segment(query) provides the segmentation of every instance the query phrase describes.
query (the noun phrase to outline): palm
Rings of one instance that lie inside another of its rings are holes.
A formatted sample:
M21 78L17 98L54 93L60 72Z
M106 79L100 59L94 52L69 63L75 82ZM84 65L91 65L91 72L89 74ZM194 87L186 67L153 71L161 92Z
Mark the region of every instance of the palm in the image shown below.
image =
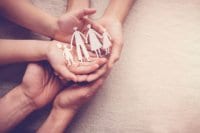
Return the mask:
M97 11L93 9L91 9L87 8L89 9L84 9L76 11L73 11L69 13L67 13L61 16L58 20L59 30L57 34L61 36L64 36L66 40L64 41L70 42L71 40L71 35L72 35L74 31L73 32L73 27L79 27L77 28L81 31L85 23L84 19L82 19L88 15L94 14Z
M66 41L69 42L71 41L71 37L74 31L73 32L73 27L78 27L79 30L82 30L84 23L85 22L81 21L75 17L76 16L70 15L73 13L70 13L66 14L60 17L59 22L60 30L64 35L66 37Z
M57 93L61 85L58 79L52 74L50 70L48 70L48 66L45 66L41 64L32 63L27 66L27 68L25 74L23 78L22 83L25 87L24 87L25 89L23 90L26 95L31 99L32 99L34 103L37 107L41 107L43 106L52 100Z
M102 84L103 83L103 79L98 79L98 80L92 83L90 83L83 85L75 85L68 88L67 88L61 92L56 97L54 101L54 107L57 107L63 109L69 109L76 110L82 105L86 102L91 99L92 96L97 92L99 88Z
M120 55L123 45L123 39L122 24L118 21L114 20L116 19L107 18L103 18L99 20L98 19L97 23L103 26L108 31L112 38L112 44L113 42L111 56L109 60L109 66L111 66L119 59Z

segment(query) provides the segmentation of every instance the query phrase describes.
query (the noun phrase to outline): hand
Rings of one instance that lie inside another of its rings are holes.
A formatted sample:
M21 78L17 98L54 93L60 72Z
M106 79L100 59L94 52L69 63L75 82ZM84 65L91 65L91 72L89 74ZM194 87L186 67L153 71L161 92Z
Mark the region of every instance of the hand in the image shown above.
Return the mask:
M83 27L85 22L83 18L88 16L86 15L90 15L93 14L97 11L95 9L87 8L86 9L78 10L79 11L74 11L67 13L63 15L59 18L58 19L57 21L58 25L58 30L56 31L54 39L57 40L64 42L70 42L71 38L71 34L72 35L74 31L73 32L73 27L79 27L77 28L81 31Z
M92 83L87 84L83 86L78 84L71 87L65 89L57 95L54 101L52 110L51 111L48 117L41 127L39 129L37 132L40 133L46 132L50 133L59 132L64 132L65 128L67 127L81 105L82 105L89 100L90 100L99 89L99 88L102 84L103 80L101 79L98 80Z
M54 108L62 110L66 110L66 109L70 110L75 111L82 105L86 102L91 99L92 95L93 97L99 89L103 82L103 79L101 78L96 81L91 83L84 84L86 85L77 84L65 89L57 95L54 101L54 105L53 103Z
M111 69L115 63L120 57L121 52L123 45L123 39L122 28L122 24L118 19L106 17L102 17L102 18L96 21L92 21L89 19L85 19L87 23L93 24L92 25L92 27L100 33L102 34L103 33L103 29L105 28L111 36L112 48L111 54L108 60L108 63L103 65L101 68L96 71L96 75L90 75L88 78L88 80L94 76L98 75L98 74L102 76L102 77L100 78L105 80L108 75L109 74ZM83 31L86 31L86 26L84 26ZM97 76L99 77L101 76Z
M42 63L31 63L28 65L25 73L21 84L23 87L23 92L33 103L36 108L39 108L45 105L51 101L60 89L61 88L61 84L58 78L54 75L52 70L51 69L49 65L48 67L47 62L45 65L45 62L40 62Z
M112 44L112 49L110 57L109 56L108 67L109 69L113 67L114 63L119 60L123 45L123 39L122 24L119 20L111 17L102 17L101 19L97 20L97 23L101 25L105 28L106 28L106 29L111 36L112 40L111 38Z
M60 75L58 76L63 80L71 80L75 82L81 82L86 81L90 82L96 80L100 75L99 74L91 77L90 75L95 75L96 72L95 71L99 68L106 63L107 60L104 58L91 58L91 62L84 62L80 64L78 61L73 65L69 66L68 64L67 66L67 61L64 59L62 50L58 48L57 49L56 43L58 43L57 41L53 41L51 45L50 43L48 50L47 51L47 58L49 62L52 66L56 73L56 75ZM74 49L73 48L71 52L74 58L75 60L76 58L76 50ZM68 45L70 44L63 43L63 45ZM89 75L89 80L87 80Z

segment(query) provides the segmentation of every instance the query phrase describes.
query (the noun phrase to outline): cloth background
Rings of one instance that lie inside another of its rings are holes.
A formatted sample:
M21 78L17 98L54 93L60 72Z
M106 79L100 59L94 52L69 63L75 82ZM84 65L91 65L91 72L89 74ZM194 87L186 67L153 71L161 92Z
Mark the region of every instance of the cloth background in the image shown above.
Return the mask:
M138 0L130 12L124 25L124 46L120 61L116 64L101 90L92 101L82 108L66 131L73 133L165 133L191 133L200 132L200 49L200 0ZM26 66L25 64L17 64L4 66L0 68L0 90L2 96L20 82ZM1 18L0 21L0 38L25 39L46 39ZM46 118L50 106L47 107L32 114L12 132L22 131L27 132L34 132ZM65 11L66 0L33 0L35 5L56 16L58 16ZM92 6L96 8L98 13L93 18L99 18L108 4L108 0L92 0Z

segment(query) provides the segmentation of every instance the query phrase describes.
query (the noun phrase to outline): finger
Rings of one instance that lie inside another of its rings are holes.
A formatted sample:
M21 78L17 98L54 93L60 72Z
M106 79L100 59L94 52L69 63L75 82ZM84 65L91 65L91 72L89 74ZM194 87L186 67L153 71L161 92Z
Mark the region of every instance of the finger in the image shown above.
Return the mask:
M95 22L88 18L84 17L83 19L85 22L86 23L91 24L93 29L94 29L98 32L102 34L105 30L105 28L101 25ZM82 30L84 31L88 29L84 29L86 28L88 27L86 27Z
M103 66L97 71L96 72L89 75L88 74L87 82L91 82L98 79L98 78L102 76L107 72L108 68L106 67L108 67L106 63L104 66Z
M66 80L71 80L75 82L77 82L77 78L76 78L75 74L74 74L67 69L67 67L61 67L59 72L58 70L58 74Z
M84 86L79 86L77 90L77 94L79 98L79 100L83 101L83 103L87 101L96 94L96 93L100 88L103 83L104 80L105 79L101 78L92 83L90 83Z
M77 75L78 74L82 75L83 74L87 74L92 72L99 68L99 65L97 64L93 64L89 66L84 66L80 65L79 67L70 67L69 70L75 74Z
M56 72L54 72L54 75L58 76L58 73Z
M72 65L69 69L70 71L77 75L80 75L87 74L91 73L95 71L101 66L106 63L107 60L104 58L100 58L102 59L98 59L92 62L85 62L79 66L77 67L73 67Z
M95 13L96 13L96 9L90 8L85 8L87 9L83 9L76 12L75 15L76 16L79 18L83 18L84 16L91 15Z
M89 52L90 57L92 58L96 57L96 54L92 52Z
M111 54L108 62L108 68L111 69L114 65L116 62L117 61L119 60L123 45L123 43L114 43L114 44L111 50Z
M77 82L86 82L87 80L88 75L77 75Z
M93 93L95 93L99 90L103 83L105 79L103 78L99 78L101 79L96 80L92 85L91 87L93 91Z
M90 62L85 62L81 64L84 66L88 66L94 64L99 64L97 65L101 66L106 63L107 63L107 59L106 58L102 58L92 57L94 58L90 58Z
M84 95L87 97L85 98L89 98L88 99L95 95L98 90L99 90L103 83L105 79L103 78L101 78L89 84L83 88L82 89L83 93L86 93Z

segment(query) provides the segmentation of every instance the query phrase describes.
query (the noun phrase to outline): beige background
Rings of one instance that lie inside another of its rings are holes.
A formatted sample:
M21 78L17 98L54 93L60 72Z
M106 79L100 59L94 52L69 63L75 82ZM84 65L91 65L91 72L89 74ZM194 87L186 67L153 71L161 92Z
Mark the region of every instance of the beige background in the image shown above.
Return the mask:
M105 83L102 89L93 100L81 110L67 130L72 133L159 133L191 133L200 132L200 54L200 0L138 0L131 11L124 25L124 34L125 44L120 61L116 64L111 74ZM2 95L20 81L25 65L19 65L2 67L0 70L0 82ZM2 38L38 38L38 36L26 30L7 22L1 18L0 21L0 34ZM64 12L65 0L33 0L34 4L54 15L59 15ZM20 126L17 129L21 131L32 132L37 128L45 117L45 112L49 109L48 106L45 110L39 111L32 115ZM95 18L100 17L109 2L106 0L92 0L92 6L98 9L98 13Z

